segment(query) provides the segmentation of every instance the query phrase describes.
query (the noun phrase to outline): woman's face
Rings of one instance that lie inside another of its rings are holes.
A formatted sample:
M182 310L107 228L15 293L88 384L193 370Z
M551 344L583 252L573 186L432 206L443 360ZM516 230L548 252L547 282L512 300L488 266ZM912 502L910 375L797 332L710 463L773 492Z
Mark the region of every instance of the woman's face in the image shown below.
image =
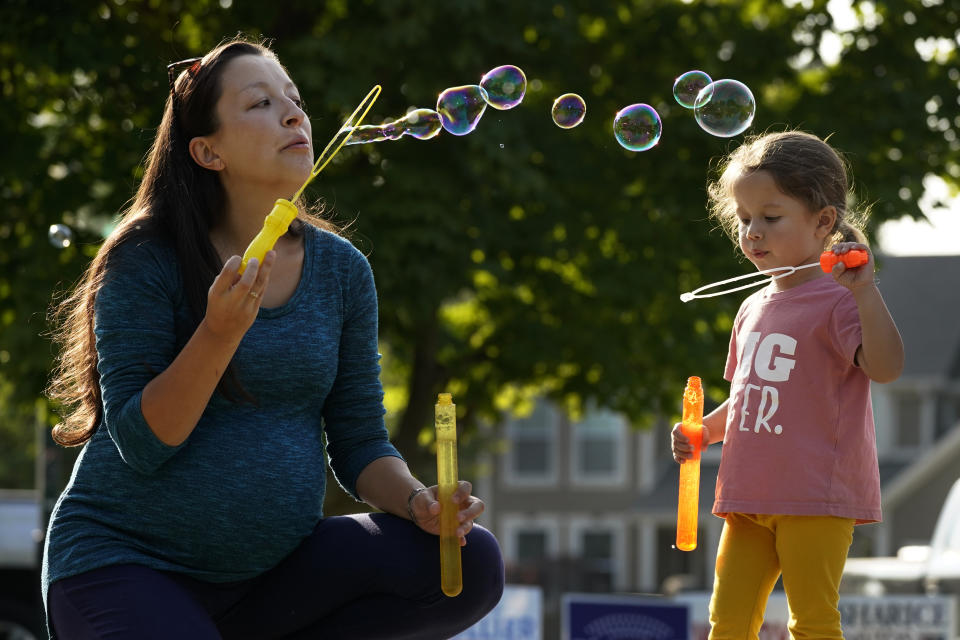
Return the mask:
M215 108L219 126L215 134L203 137L218 161L213 167L220 172L221 179L229 193L232 185L243 185L244 189L262 187L273 192L273 197L290 198L307 178L313 166L312 131L310 121L303 110L299 91L275 59L258 55L242 55L228 62L221 76L221 95Z

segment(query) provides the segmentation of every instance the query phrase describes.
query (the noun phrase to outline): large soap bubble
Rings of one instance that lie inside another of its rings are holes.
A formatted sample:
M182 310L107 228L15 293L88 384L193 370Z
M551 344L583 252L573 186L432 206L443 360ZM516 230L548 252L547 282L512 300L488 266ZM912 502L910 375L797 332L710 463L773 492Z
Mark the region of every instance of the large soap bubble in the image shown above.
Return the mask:
M446 89L439 95L436 110L440 115L443 128L451 134L460 136L467 135L475 129L488 104L486 90L478 85L465 85Z
M647 104L639 103L624 108L616 114L613 126L615 137L618 143L626 149L637 152L648 150L657 144L660 138L662 130L662 123L659 115L654 108Z
M520 68L512 65L502 65L491 70L482 77L480 85L486 92L486 101L493 107L499 110L506 110L517 106L522 100L525 94L526 86L526 76Z
M701 90L696 99L694 107L695 118L702 129L713 135L720 137L732 137L745 131L752 123L756 108L754 96L746 85L736 80L724 79L710 83Z

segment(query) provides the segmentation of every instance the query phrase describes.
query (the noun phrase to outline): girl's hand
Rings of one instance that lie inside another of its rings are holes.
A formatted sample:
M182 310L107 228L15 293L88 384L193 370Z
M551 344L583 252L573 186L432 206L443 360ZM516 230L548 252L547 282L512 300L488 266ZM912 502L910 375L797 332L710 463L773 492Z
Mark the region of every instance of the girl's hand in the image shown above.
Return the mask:
M253 323L259 310L263 294L268 284L270 272L276 259L276 252L271 250L265 255L263 265L259 264L256 258L251 258L242 276L238 273L242 257L235 255L229 258L209 289L206 313L203 321L212 332L226 340L238 342Z
M850 242L844 242L833 245L830 250L837 255L842 255L853 249L864 250L867 254L868 260L866 264L850 269L846 268L842 261L838 261L833 267L831 273L834 279L843 286L851 290L867 286L874 285L874 266L873 255L865 244Z
M682 423L676 423L673 428L671 434L671 446L674 460L680 464L693 456L693 447L688 439L682 432L681 427ZM701 450L705 450L709 446L710 440L710 434L707 425L702 425L702 441Z
M461 546L466 545L465 535L473 528L473 522L485 509L484 503L478 498L472 495L472 484L468 481L460 480L457 488L452 495L452 501L458 508L457 517L459 524L456 533L459 537ZM409 505L415 523L423 530L435 535L439 535L441 505L438 499L438 486L434 485L414 496Z

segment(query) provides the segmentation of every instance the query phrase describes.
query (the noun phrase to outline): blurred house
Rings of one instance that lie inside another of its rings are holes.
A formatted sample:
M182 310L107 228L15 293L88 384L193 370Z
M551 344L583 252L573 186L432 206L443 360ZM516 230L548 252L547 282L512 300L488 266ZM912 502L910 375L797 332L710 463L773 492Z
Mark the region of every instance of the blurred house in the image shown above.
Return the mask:
M883 488L884 523L865 527L863 536L869 540L859 555L891 555L901 546L928 542L938 514L951 486L960 475L960 256L884 257L879 272L879 287L901 332L906 354L904 370L898 381L885 385L872 385Z
M669 453L669 424L662 422L650 431L633 430L623 416L601 409L590 411L577 423L544 400L529 417L507 420L503 431L508 447L495 461L493 475L478 489L489 503L483 522L494 530L503 547L511 583L537 583L544 587L545 617L549 619L558 594L567 591L625 591L655 593L710 589L722 521L710 514L721 447L711 447L702 460L699 547L692 554L674 550L678 470ZM894 384L872 386L884 498L884 523L857 527L851 555L888 555L905 544L928 541L949 488L960 474L960 256L938 257L885 257L879 271L879 286L903 336L907 355L903 375Z

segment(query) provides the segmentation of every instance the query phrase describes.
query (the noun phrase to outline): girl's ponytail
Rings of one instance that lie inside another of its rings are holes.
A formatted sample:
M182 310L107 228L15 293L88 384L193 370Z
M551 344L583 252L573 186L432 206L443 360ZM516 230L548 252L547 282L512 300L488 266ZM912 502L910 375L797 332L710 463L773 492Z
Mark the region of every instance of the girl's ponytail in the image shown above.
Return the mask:
M833 238L835 242L853 242L867 244L867 239L864 233L858 228L844 220L840 220Z
M842 242L854 242L869 245L864 229L869 216L869 206L864 209L846 209L838 212L833 234L828 238L825 248L829 248L834 244ZM852 193L849 198L852 200Z

